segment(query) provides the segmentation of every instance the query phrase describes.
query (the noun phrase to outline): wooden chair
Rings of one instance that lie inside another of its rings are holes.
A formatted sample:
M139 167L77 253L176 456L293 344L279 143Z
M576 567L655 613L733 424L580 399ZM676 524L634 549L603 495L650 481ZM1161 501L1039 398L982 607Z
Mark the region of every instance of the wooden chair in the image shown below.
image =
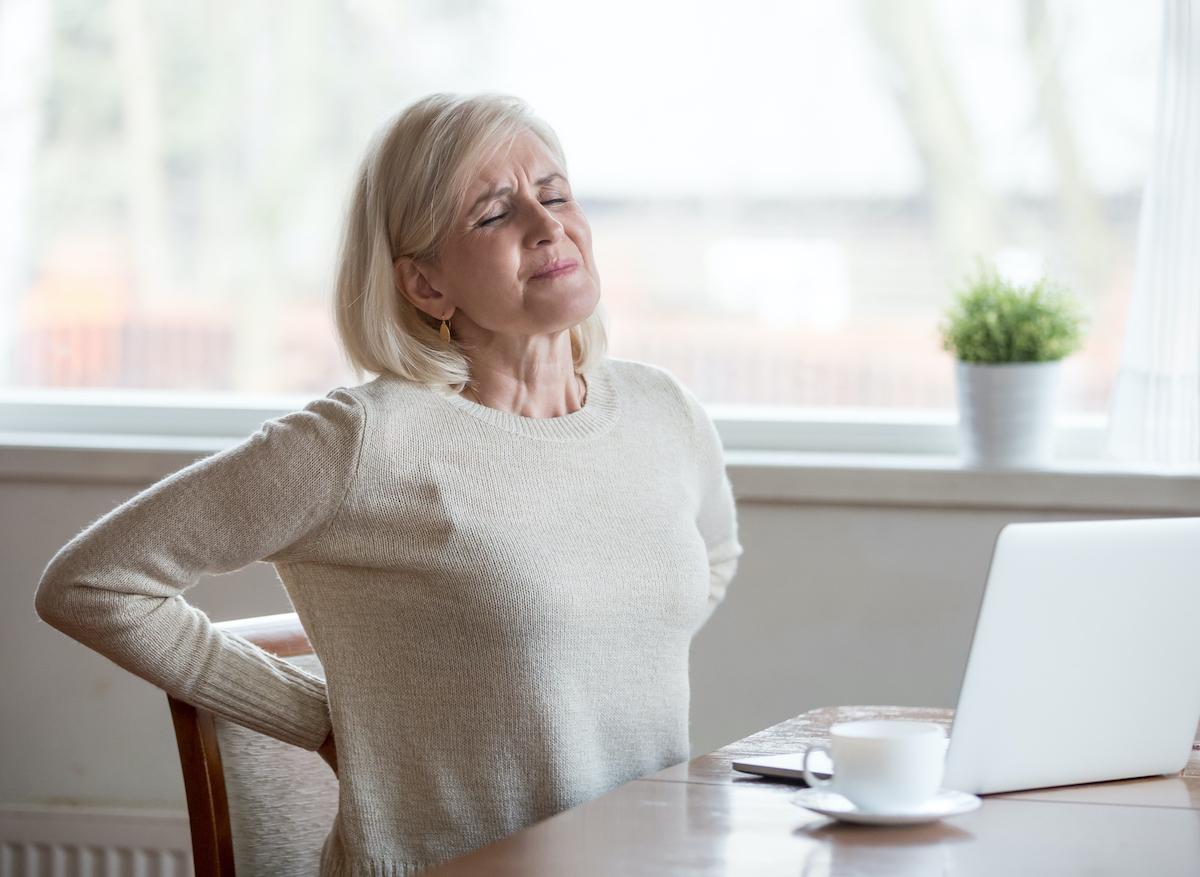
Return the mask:
M196 875L305 875L318 872L321 848L335 817L338 801L338 780L319 755L265 736L168 695L184 778ZM295 612L215 623L216 627L241 637L317 676L325 675Z

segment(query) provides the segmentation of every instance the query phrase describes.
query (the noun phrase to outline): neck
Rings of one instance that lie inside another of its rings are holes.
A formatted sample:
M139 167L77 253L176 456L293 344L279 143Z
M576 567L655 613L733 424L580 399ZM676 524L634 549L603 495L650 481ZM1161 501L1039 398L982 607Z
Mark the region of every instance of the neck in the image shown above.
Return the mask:
M554 418L580 410L586 402L586 383L581 376L573 373L566 384L555 389L544 383L541 390L526 384L496 383L479 388L473 371L472 383L465 388L462 395L482 405L522 416L534 418Z

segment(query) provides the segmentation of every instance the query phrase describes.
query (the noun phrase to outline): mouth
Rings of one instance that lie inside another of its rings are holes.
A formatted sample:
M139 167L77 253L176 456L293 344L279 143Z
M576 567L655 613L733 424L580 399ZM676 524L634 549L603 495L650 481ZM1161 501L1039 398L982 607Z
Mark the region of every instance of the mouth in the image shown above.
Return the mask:
M578 263L574 260L564 259L559 259L552 262L537 274L533 275L530 279L547 279L563 275L571 272L576 269Z

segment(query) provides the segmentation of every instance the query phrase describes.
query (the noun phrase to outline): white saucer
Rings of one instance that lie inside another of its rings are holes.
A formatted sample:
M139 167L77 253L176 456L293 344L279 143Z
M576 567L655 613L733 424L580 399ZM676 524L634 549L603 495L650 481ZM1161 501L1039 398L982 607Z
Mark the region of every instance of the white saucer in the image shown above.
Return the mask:
M838 820L856 823L876 825L901 825L925 823L973 811L981 805L981 799L973 794L945 789L940 790L934 797L916 809L907 811L870 811L862 810L838 793L822 789L807 788L798 792L790 800L798 806Z

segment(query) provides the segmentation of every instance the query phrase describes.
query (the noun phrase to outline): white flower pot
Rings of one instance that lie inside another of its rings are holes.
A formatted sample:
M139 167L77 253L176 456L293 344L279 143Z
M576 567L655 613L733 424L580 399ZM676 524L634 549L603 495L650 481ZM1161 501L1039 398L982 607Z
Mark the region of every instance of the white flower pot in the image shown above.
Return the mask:
M1002 364L977 364L958 361L957 366L957 388L961 458L964 465L983 468L1033 468L1048 465L1052 455L1054 413L1061 361Z

